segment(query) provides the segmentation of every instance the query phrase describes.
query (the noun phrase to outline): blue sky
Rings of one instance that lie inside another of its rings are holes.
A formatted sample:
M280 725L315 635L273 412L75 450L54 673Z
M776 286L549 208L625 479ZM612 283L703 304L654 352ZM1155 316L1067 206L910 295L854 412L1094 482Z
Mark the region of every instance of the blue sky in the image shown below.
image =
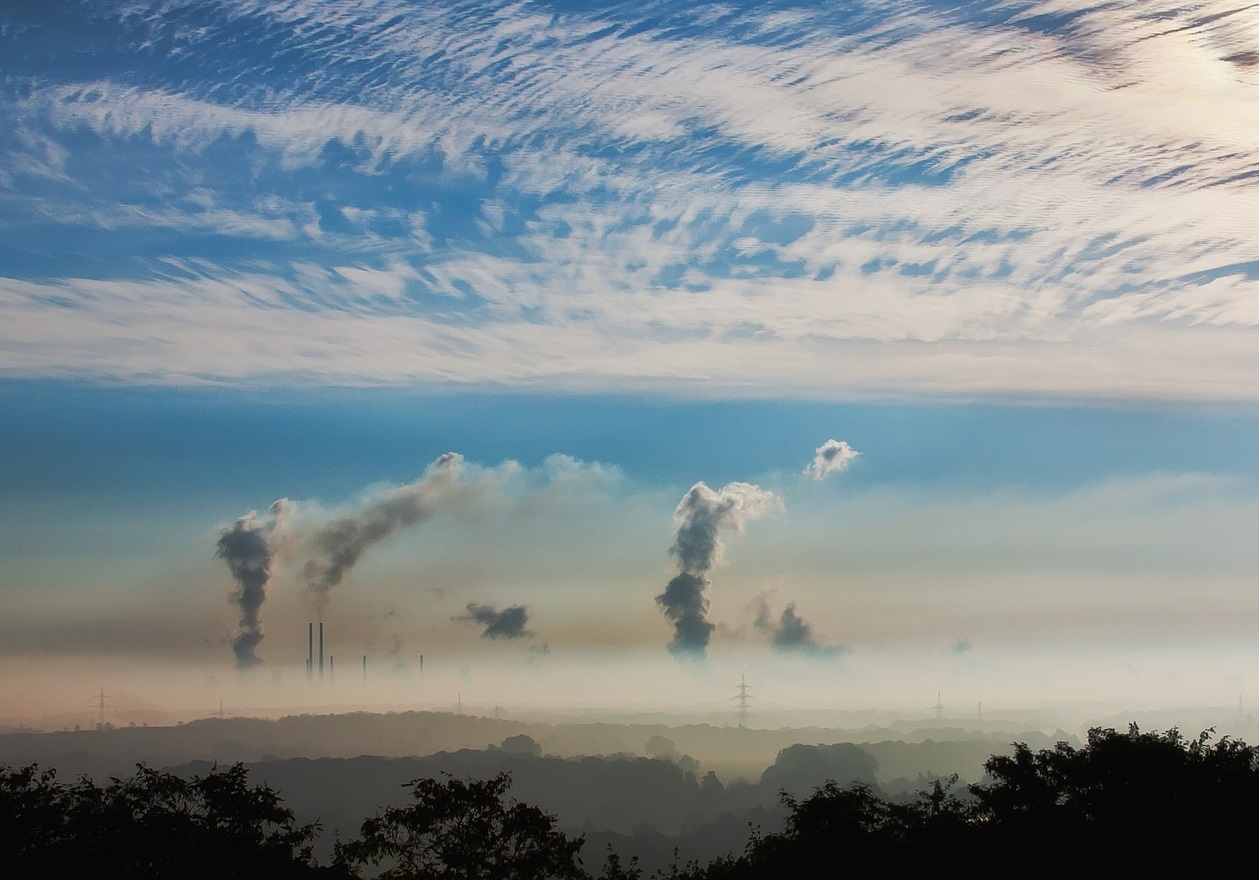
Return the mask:
M302 662L290 638L313 613L301 570L328 524L365 516L449 450L465 457L456 506L389 532L335 590L326 611L355 652L436 650L454 668L560 665L585 654L667 664L671 625L655 598L677 571L675 505L692 484L756 483L778 506L719 528L725 556L706 573L711 665L761 663L762 675L848 669L854 694L888 694L880 669L903 668L904 687L933 691L920 672L965 657L979 667L948 672L957 688L1012 694L1019 670L1041 669L1045 696L1124 696L1139 673L1149 700L1193 693L1153 668L1210 650L1248 651L1256 480L1259 164L1259 11L1220 3L1095 2L754 4L354 2L172 2L9 4L0 13L0 424L0 592L9 658L96 656L215 669L229 681L239 609L214 541L239 516L291 498L294 519L268 533L275 554L257 656L277 669ZM487 639L460 616L467 605L528 606L532 638ZM758 602L803 615L812 640L785 651L757 621ZM861 454L816 485L801 472L829 437ZM1108 673L1081 677L1052 671L1104 647ZM460 507L475 484L485 507Z

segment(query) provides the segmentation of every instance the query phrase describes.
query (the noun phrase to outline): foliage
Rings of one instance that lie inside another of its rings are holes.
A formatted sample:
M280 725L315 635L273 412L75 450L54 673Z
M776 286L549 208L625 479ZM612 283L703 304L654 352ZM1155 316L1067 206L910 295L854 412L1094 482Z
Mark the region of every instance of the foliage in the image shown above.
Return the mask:
M606 859L603 870L599 875L598 880L641 880L643 872L638 866L638 857L631 857L627 865L622 863L621 856L608 844Z
M1012 753L988 758L985 781L958 791L956 776L938 781L906 802L887 800L871 784L826 782L805 798L779 792L788 816L781 831L764 835L753 829L743 852L703 864L675 861L650 880L737 880L834 876L843 865L883 860L937 859L943 853L976 853L995 865L1032 861L1038 869L1150 869L1152 873L1192 861L1197 868L1227 865L1238 845L1247 841L1259 817L1259 749L1228 738L1212 742L1212 730L1188 739L1176 730L1144 734L1134 725L1125 733L1095 727L1081 748L1065 742L1037 751L1015 742ZM274 790L249 784L242 764L187 779L139 766L133 779L98 786L86 777L67 785L52 770L0 768L0 841L13 877L82 869L119 877L238 878L357 877L359 868L372 865L383 878L449 878L455 880L590 880L578 857L584 838L569 838L540 808L508 800L510 774L486 780L412 780L410 802L364 820L359 837L337 845L334 865L320 868L310 854L318 824L299 826ZM609 849L599 880L643 880L643 869Z
M1043 849L1058 861L1069 858L1073 852L1100 849L1128 863L1145 861L1153 865L1172 856L1212 857L1249 838L1259 814L1259 749L1226 737L1211 745L1211 730L1189 739L1175 729L1162 733L1141 733L1134 723L1126 734L1098 727L1089 731L1087 745L1078 749L1066 743L1034 753L1023 744L1016 744L1014 755L993 757L985 764L990 781L973 786L977 823L988 846L998 850Z
M997 863L1033 860L1039 868L1104 867L1166 869L1170 864L1226 865L1236 845L1249 840L1259 814L1259 749L1226 738L1212 744L1209 730L1190 740L1174 729L1160 734L1141 733L1135 724L1125 733L1100 728L1090 729L1086 746L1076 748L1067 743L1036 752L1017 742L1011 755L995 755L986 762L987 780L955 794L957 777L938 781L907 803L889 802L864 782L842 787L830 780L803 799L780 793L788 814L783 831L751 840L742 856L715 861L703 872L675 873L689 880L776 877L811 878L835 875L842 864L853 860L935 858L941 853L971 851Z
M447 776L445 780L418 779L408 783L412 788L412 804L389 808L363 822L359 838L337 846L337 861L343 865L386 865L379 877L400 880L407 878L466 880L544 880L548 878L585 878L578 856L584 838L570 838L555 827L555 819L537 807L503 799L511 785L511 775L503 772L492 779L464 781Z
M104 788L85 777L70 785L57 780L54 770L0 768L0 843L18 877L51 867L88 868L114 876L174 877L305 877L320 873L310 853L318 824L298 826L276 792L265 786L249 786L244 765L186 779L139 765L135 776L125 781L114 778Z

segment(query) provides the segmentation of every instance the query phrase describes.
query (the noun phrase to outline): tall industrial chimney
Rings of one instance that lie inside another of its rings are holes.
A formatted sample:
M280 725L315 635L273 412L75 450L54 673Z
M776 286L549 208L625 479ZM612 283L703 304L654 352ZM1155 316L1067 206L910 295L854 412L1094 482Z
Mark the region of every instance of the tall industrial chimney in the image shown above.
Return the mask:
M322 620L319 624L319 677L322 682L324 675L324 630L323 623Z
M312 622L308 624L308 656L306 666L308 680L312 678L313 674L313 662L314 658L313 639L313 630L314 624Z

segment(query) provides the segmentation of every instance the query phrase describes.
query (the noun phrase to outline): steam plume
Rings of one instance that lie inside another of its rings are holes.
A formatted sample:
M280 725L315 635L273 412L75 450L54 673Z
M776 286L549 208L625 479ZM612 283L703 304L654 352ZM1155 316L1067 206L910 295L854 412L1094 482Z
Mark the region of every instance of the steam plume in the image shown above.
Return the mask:
M860 454L846 442L833 439L829 439L815 450L815 456L811 463L804 469L804 474L816 481L824 479L828 474L846 469L851 462Z
M303 574L318 611L322 614L332 589L342 582L368 549L400 528L429 520L450 503L460 500L461 491L469 487L460 481L464 459L456 453L446 453L433 462L416 482L396 488L352 515L341 518L318 530L314 535L315 555L305 563Z
M460 622L471 622L479 624L485 627L480 637L490 639L513 639L531 637L535 634L526 628L528 617L527 606L519 605L506 607L500 611L496 606L468 603L466 614L451 619Z
M715 492L702 482L697 482L686 494L675 509L674 519L677 530L675 541L669 552L677 558L680 570L656 599L663 612L674 624L674 636L668 648L674 655L703 657L715 625L707 620L709 580L706 573L720 561L722 548L719 533L724 530L742 531L744 524L780 507L782 502L775 494L748 483L734 482Z
M264 637L260 613L266 598L266 588L272 573L277 537L282 533L291 505L287 499L280 499L271 506L266 517L261 518L254 510L237 519L232 527L222 529L216 545L216 556L225 560L237 585L230 600L241 609L240 632L231 640L237 668L244 670L262 664L256 650Z
M773 617L771 602L772 592L761 594L757 600L757 614L753 626L758 630L769 635L771 644L776 649L783 652L796 652L820 655L837 655L846 651L842 646L821 644L817 639L811 624L796 612L796 602L789 602L776 622Z

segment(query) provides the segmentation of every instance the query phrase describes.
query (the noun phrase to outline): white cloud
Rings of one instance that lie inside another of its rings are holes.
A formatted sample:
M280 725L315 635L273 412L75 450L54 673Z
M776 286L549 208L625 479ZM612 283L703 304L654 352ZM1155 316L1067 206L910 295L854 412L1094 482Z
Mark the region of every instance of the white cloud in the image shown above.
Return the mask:
M832 438L826 441L816 449L814 458L804 470L804 474L819 482L832 472L843 472L860 454L844 441L839 441Z
M221 144L252 139L280 171L252 178L272 199L221 189L202 202L164 198L171 179L153 180L150 203L112 203L105 184L81 175L86 202L7 194L12 226L28 215L115 232L146 226L313 245L301 259L322 267L298 280L283 256L270 267L226 261L177 286L153 277L8 282L1 306L12 345L50 355L0 364L6 371L253 380L281 376L363 382L419 379L590 387L619 383L832 394L923 392L1253 397L1257 286L1251 218L1259 215L1259 68L1228 61L1256 48L1250 16L1213 3L1153 17L1147 4L1040 3L1000 26L920 7L870 8L864 31L846 34L824 15L745 13L759 36L737 35L719 21L688 36L601 31L630 10L549 17L509 4L464 15L381 0L364 22L360 8L319 5L319 48L310 48L310 4L221 3L224 17L254 16L259 32L320 57L325 76L276 84L260 67L237 78L229 101L213 82L32 84L30 96L10 106L19 132L9 176L37 167L72 175L85 148L66 135L87 128L108 144L151 143L187 171L190 194L207 192L199 159ZM285 176L323 167L329 143L352 151L348 172L367 182L437 155L441 172L411 195L409 208L338 204L353 233L325 231ZM471 234L447 235L433 197L456 177L480 182ZM464 301L471 288L480 304L457 320L401 301L409 283ZM228 335L263 326L268 345L185 345L178 324L189 319ZM1080 13L1069 32L1039 33L1019 23L1043 13ZM212 59L219 50L213 24L203 35L180 34L185 52ZM73 313L39 318L45 296L84 300ZM147 331L165 358L149 364L133 343ZM278 314L253 314L232 287ZM336 306L294 315L293 301Z

